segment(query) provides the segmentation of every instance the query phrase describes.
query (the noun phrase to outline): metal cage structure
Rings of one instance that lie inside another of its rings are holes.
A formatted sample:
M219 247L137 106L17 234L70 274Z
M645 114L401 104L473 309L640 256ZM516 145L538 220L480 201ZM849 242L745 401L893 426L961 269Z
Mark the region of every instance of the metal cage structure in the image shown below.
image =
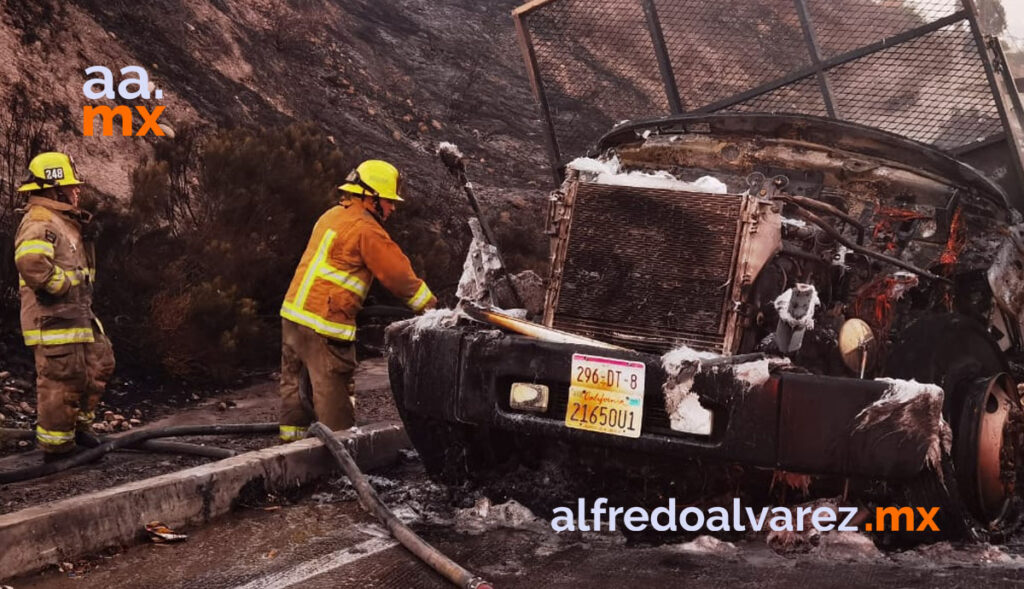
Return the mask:
M556 178L569 159L587 153L599 138L622 121L690 113L735 112L768 112L812 115L857 123L888 131L957 155L994 148L1011 163L1006 183L1015 206L1024 206L1023 136L1020 97L1014 89L998 40L980 32L975 0L566 0L535 0L516 9L513 16L528 72L546 129L548 153Z

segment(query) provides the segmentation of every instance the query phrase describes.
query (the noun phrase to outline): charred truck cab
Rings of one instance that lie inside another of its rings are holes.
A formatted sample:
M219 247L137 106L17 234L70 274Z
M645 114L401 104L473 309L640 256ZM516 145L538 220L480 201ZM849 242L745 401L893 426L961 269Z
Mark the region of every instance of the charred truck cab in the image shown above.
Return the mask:
M495 328L505 317L484 324L454 312L440 321L405 321L387 330L392 388L409 434L430 472L438 476L482 472L526 449L558 444L577 451L605 447L638 461L659 456L688 469L694 464L734 464L760 470L900 485L932 481L929 500L960 508L971 525L990 530L1006 529L1020 516L1018 475L1024 446L1024 415L1011 361L1021 357L1024 313L1024 231L1006 188L947 150L863 124L807 114L719 113L674 115L621 124L595 142L589 157L568 161L550 207L551 264L541 322L553 337L530 337Z

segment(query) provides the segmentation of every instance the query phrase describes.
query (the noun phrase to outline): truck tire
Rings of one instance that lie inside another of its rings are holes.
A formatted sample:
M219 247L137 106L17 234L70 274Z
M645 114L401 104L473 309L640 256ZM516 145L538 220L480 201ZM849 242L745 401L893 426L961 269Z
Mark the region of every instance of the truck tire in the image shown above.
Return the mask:
M1001 539L1016 530L1021 522L1021 499L1014 491L1024 481L1021 449L1023 444L1024 418L1016 387L1008 375L1000 374L990 378L980 378L973 382L961 403L953 449L953 460L956 465L961 496L975 518L994 539Z
M399 413L405 426L406 432L418 454L429 477L437 482L451 486L461 486L486 480L509 456L503 445L495 441L496 437L487 429L456 423L451 423L406 409L399 408Z
M993 436L985 407L991 404L993 386L997 389L1005 411L998 416L1006 421L1007 431L998 440L998 448L1014 458L1008 462L1019 464L1022 439L1009 430L1021 421L1021 409L1015 390L1008 378L1006 359L983 325L963 315L944 314L924 317L911 325L901 334L888 358L886 372L888 376L938 384L946 391L943 413L953 432L953 447L950 455L943 457L943 485L935 473L925 471L910 486L908 491L921 507L940 506L942 536L972 535L972 528L998 535L1017 525L1017 500L1010 497L996 509L992 480L1000 479L998 458L993 468L989 446L980 441L982 435ZM1014 472L1006 472L1007 477L1016 478Z
M398 408L408 436L419 456L429 477L438 482L448 485L461 486L470 480L471 465L474 461L471 457L473 450L470 444L471 432L457 424L450 424L434 418Z

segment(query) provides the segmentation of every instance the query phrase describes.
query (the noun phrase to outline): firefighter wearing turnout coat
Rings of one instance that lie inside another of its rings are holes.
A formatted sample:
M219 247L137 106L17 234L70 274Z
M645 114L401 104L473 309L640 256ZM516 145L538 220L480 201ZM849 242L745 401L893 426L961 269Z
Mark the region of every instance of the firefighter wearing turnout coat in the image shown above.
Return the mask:
M28 203L15 237L15 262L20 278L21 326L25 343L34 351L37 379L37 442L47 460L63 456L76 450L76 440L97 443L91 432L94 411L114 370L114 357L110 343L91 307L95 277L95 255L93 243L83 237L83 229L88 227L92 215L79 208L81 184L70 158L62 153L49 152L35 156L29 166L31 176L18 190L29 194Z
M400 195L400 174L392 164L378 160L368 160L359 165L339 188L343 199L319 218L290 285L280 313L282 317L282 348L280 438L286 442L304 438L308 426L314 418L334 430L346 429L354 426L354 387L356 319L374 277L417 314L436 305L436 300L425 282L414 273L408 259L382 226L403 199ZM308 402L304 406L300 391L300 377L303 367L307 368L312 391L312 414Z

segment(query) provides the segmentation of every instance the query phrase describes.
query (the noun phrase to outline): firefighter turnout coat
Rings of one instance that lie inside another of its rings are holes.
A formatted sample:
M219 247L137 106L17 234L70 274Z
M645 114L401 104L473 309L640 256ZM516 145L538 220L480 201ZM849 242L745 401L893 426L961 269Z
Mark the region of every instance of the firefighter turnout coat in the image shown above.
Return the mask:
M374 278L415 312L420 313L436 299L425 282L416 276L408 259L374 216L356 200L346 200L330 209L317 221L289 288L280 313L283 318L311 329L321 335L336 340L350 342L356 339L356 318Z
M36 436L39 445L46 453L66 453L75 449L75 430L90 430L98 403L114 370L115 360L111 346L91 308L95 275L95 259L93 245L83 239L81 222L87 222L86 214L67 204L33 195L15 237L15 262L20 276L21 324L25 343L33 349L36 361L38 413Z
M75 217L80 213L70 205L34 195L29 199L26 213L15 236L15 261L20 278L21 326L26 346L53 346L76 343L90 343L94 342L93 323L96 319L91 307L95 274L95 256L92 244L83 242L80 223Z

